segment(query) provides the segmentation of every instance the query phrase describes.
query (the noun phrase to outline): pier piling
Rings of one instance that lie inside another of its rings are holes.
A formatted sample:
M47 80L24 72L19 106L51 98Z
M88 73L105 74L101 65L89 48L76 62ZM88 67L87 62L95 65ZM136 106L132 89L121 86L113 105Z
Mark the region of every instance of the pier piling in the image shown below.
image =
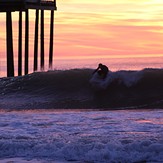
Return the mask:
M27 9L25 12L25 75L28 74L28 67L29 53L29 12Z
M44 70L44 10L41 10L41 38L40 36L41 42L41 48L40 46L41 50L40 48L41 54L41 70Z
M53 35L54 31L54 12L52 9L51 14L50 28L50 41L49 54L49 68L52 69L53 54L53 41L54 33Z
M53 42L54 36L53 38L54 28L54 10L57 10L56 4L56 0L17 0L19 1L11 0L0 0L0 13L5 11L6 15L6 44L7 72L7 76L9 77L13 77L14 75L14 58L13 41L12 20L12 12L13 12L19 11L18 34L18 76L24 75L23 74L23 70L25 75L29 73L29 9L34 9L36 12L35 24L34 45L34 55L33 70L36 71L38 70L38 40L39 26L40 28L40 66L41 70L44 70L45 63L44 44L44 13L45 10L50 10L51 12L50 25L50 34L49 55L49 68L52 68L53 52ZM24 36L22 28L23 28L23 24L24 20L23 21L22 14L24 11L25 13L25 47L24 45L25 51L24 57L23 59L22 51L23 37L21 36ZM39 25L39 11L41 11L40 26ZM24 60L24 70L22 67L22 60Z
M6 32L7 44L6 48L7 46L7 76L9 77L13 77L14 75L14 61L13 46L13 41L12 26L12 14L9 10L7 13L6 11Z
M38 67L38 31L39 17L39 10L36 10L36 14L35 17L36 15L35 22L35 33L34 48L34 71L37 71Z
M22 11L19 11L19 32L18 47L18 76L21 76L22 74Z

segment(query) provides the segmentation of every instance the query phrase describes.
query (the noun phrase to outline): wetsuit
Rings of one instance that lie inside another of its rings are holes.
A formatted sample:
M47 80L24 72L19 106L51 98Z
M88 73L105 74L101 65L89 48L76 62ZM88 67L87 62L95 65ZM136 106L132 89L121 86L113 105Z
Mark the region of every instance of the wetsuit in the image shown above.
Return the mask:
M98 73L103 79L106 78L107 74L109 70L107 66L102 64L99 64L98 68L94 71L94 73L97 72L98 72Z

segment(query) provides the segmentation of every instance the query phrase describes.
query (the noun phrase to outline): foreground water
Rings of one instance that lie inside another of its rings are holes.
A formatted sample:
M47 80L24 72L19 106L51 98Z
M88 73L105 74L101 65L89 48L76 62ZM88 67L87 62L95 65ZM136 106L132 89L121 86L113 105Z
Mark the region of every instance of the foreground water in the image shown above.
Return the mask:
M28 163L63 163L67 162L84 163L142 163L151 163L163 162L163 110L161 110L163 107L163 69L148 69L133 71L111 71L105 80L101 79L97 74L92 75L93 69L82 69L60 70L33 73L25 76L10 78L0 78L0 163Z
M63 110L58 111L56 110L39 110L17 111L7 112L3 110L0 113L0 162L32 162L46 163L47 162L96 162L118 162L125 163L132 162L130 163L143 162L163 162L163 110L131 110L103 111L89 111L71 110L67 111Z

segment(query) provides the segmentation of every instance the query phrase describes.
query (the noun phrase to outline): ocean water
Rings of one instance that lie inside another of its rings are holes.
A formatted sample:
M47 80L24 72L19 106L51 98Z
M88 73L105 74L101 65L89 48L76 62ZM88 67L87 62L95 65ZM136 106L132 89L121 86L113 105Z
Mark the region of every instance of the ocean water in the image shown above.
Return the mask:
M75 61L59 60L55 62L54 70L31 73L25 76L18 76L9 78L5 77L5 68L1 65L0 92L0 162L3 163L50 163L89 163L159 163L163 162L163 89L163 71L161 61L157 58L142 60L140 58L135 61L133 59L125 60L127 59L90 60L86 62L86 60ZM108 66L110 71L105 80L101 79L97 74L92 75L92 73L100 61Z
M24 163L28 162L49 163L70 163L85 163L89 162L98 163L145 163L159 163L163 162L163 110L130 110L108 111L97 111L65 110L29 110L27 111L14 111L10 112L2 111L0 113L0 162L5 163L13 162L14 163L19 162Z
M99 65L97 64L102 63L108 66L108 67L111 71L126 70L141 70L145 68L163 68L163 63L162 65L163 57L144 57L118 58L101 58L99 54L99 58L84 58L74 59L70 58L66 59L59 59L54 56L53 65L53 70L67 70L76 68L80 69L85 68L89 68L94 69ZM5 77L6 75L6 59L1 56L0 65L0 77ZM30 58L29 67L29 73L32 73L33 71L33 60L34 59ZM18 68L17 64L18 62L16 58L14 63L15 67L15 76L17 76L17 72L18 72L17 68ZM45 71L49 70L48 69L48 58L45 58ZM24 73L24 62L23 60L22 70ZM38 61L38 71L40 71L40 64Z
M0 108L12 110L16 109L85 109L116 109L139 108L158 108L163 107L163 69L151 69L147 69L139 70L130 71L132 70L109 71L108 75L105 80L99 78L98 74L92 75L94 69L82 69L60 70L55 70L44 72L37 72L24 76L5 78L0 78Z

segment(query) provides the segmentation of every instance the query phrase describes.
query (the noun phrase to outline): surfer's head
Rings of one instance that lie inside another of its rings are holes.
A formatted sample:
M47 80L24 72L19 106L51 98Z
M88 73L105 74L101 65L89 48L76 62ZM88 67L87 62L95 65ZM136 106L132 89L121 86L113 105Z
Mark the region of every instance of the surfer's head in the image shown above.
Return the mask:
M99 67L103 66L102 65L102 63L99 63Z

